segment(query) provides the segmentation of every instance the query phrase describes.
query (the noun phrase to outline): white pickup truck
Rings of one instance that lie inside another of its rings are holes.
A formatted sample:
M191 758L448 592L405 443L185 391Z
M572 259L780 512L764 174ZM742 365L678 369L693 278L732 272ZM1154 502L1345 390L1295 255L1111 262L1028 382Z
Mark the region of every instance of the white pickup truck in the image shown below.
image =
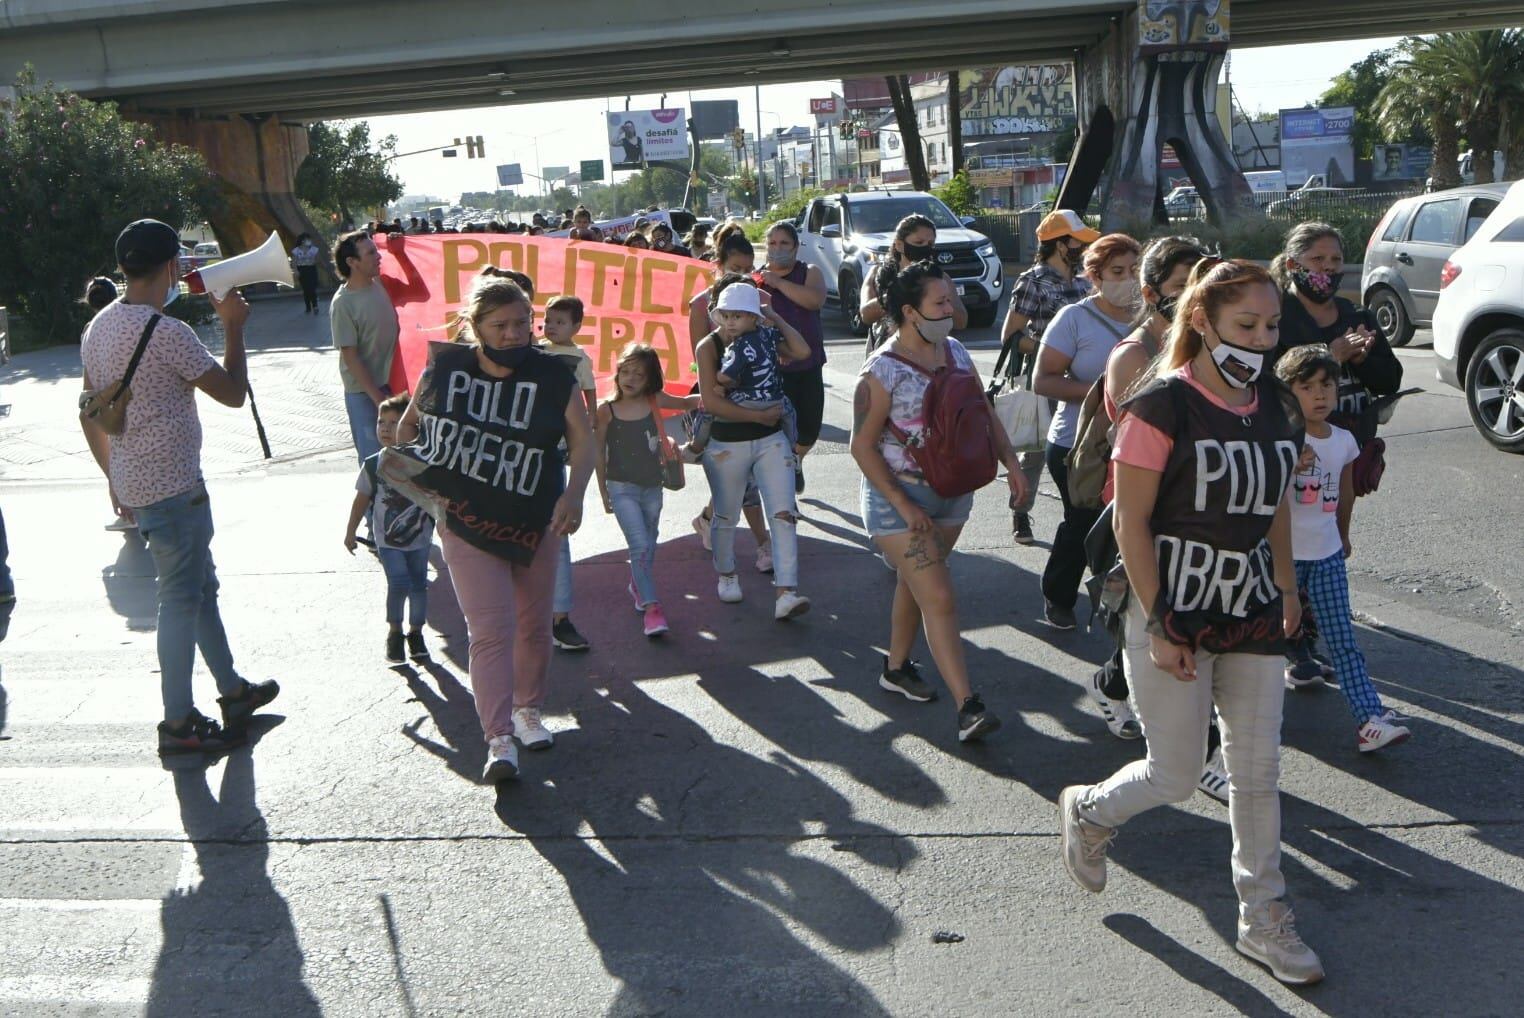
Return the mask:
M937 227L934 259L952 279L969 313L970 327L988 327L995 322L1004 284L1001 262L990 239L969 228L973 218L957 218L940 199L923 192L888 191L830 194L810 201L796 222L800 240L800 257L819 268L826 280L828 300L837 303L856 335L868 334L858 310L860 286L876 262L891 247L897 222L911 214L926 215Z

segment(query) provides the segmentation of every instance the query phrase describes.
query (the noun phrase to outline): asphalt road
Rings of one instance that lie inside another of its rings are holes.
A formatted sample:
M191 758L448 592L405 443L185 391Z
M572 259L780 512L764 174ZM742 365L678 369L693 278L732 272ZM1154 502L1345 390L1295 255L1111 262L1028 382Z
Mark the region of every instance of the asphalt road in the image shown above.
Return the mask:
M241 670L284 686L254 745L210 766L161 766L151 740L158 714L151 563L136 540L103 531L105 494L70 445L68 355L23 355L0 378L0 445L48 440L44 467L6 466L1 493L20 598L0 659L0 1014L13 1015L1095 1015L1504 1015L1518 1013L1518 918L1524 911L1524 708L1519 459L1493 452L1469 427L1459 395L1440 387L1423 346L1401 352L1410 382L1430 391L1404 401L1387 433L1389 467L1380 492L1358 504L1352 574L1361 637L1382 696L1414 719L1415 739L1375 759L1357 755L1347 709L1334 691L1289 697L1283 736L1284 866L1303 935L1325 958L1327 983L1295 993L1234 952L1226 811L1203 796L1135 819L1117 839L1108 890L1094 897L1071 885L1058 863L1054 802L1064 784L1101 778L1143 749L1110 737L1083 690L1100 641L1044 627L1037 581L1046 550L1012 546L1000 491L982 491L954 564L974 680L1006 726L984 746L958 748L951 704L893 701L875 687L892 585L858 529L857 473L844 447L859 346L837 333L832 343L825 440L807 464L802 585L816 608L791 625L772 622L766 578L743 570L744 603L718 604L708 559L687 523L707 496L700 475L668 500L657 573L674 632L651 644L628 607L618 528L595 510L575 544L578 620L595 649L554 660L549 710L557 747L523 759L523 779L496 792L476 782L484 756L466 679L464 628L445 577L432 585L429 668L389 668L381 661L383 580L373 560L340 547L355 468L320 391L266 414L273 442L305 422L307 450L270 465L252 458L241 416L207 415L223 611ZM317 321L277 301L257 306L252 340L280 353L262 364L262 391L299 393L335 373ZM1046 489L1036 513L1039 537L1050 537L1059 505ZM993 334L967 337L986 366L994 359ZM197 673L202 708L213 706L210 677Z

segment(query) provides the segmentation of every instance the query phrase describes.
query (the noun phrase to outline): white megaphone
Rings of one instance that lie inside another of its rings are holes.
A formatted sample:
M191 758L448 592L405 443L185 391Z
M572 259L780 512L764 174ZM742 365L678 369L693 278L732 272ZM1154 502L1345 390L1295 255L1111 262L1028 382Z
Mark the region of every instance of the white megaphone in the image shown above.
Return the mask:
M240 286L261 282L272 282L293 288L295 284L286 252L276 233L272 232L269 238L259 248L186 273L183 278L192 294L210 293L220 301L232 290Z

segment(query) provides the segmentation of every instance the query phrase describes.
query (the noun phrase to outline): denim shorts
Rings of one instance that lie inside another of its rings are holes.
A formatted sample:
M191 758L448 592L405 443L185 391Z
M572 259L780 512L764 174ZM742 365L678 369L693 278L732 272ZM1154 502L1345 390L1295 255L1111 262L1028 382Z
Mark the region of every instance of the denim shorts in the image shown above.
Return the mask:
M964 526L970 516L974 495L970 493L950 498L938 495L924 480L910 474L896 474L896 479L909 498L940 527ZM860 489L860 504L864 526L872 537L895 535L909 532L910 528L901 515L879 490L864 477Z

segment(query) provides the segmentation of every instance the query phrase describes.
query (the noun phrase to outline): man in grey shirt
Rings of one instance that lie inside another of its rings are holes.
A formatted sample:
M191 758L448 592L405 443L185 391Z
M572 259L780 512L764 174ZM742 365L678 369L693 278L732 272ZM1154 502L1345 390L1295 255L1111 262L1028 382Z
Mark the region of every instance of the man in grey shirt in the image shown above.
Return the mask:
M335 267L346 281L331 299L330 316L333 344L340 354L340 373L345 392L345 405L354 445L360 462L381 449L376 431L378 405L392 393L388 385L400 329L396 312L380 279L381 254L371 237L363 230L340 235L333 252Z

